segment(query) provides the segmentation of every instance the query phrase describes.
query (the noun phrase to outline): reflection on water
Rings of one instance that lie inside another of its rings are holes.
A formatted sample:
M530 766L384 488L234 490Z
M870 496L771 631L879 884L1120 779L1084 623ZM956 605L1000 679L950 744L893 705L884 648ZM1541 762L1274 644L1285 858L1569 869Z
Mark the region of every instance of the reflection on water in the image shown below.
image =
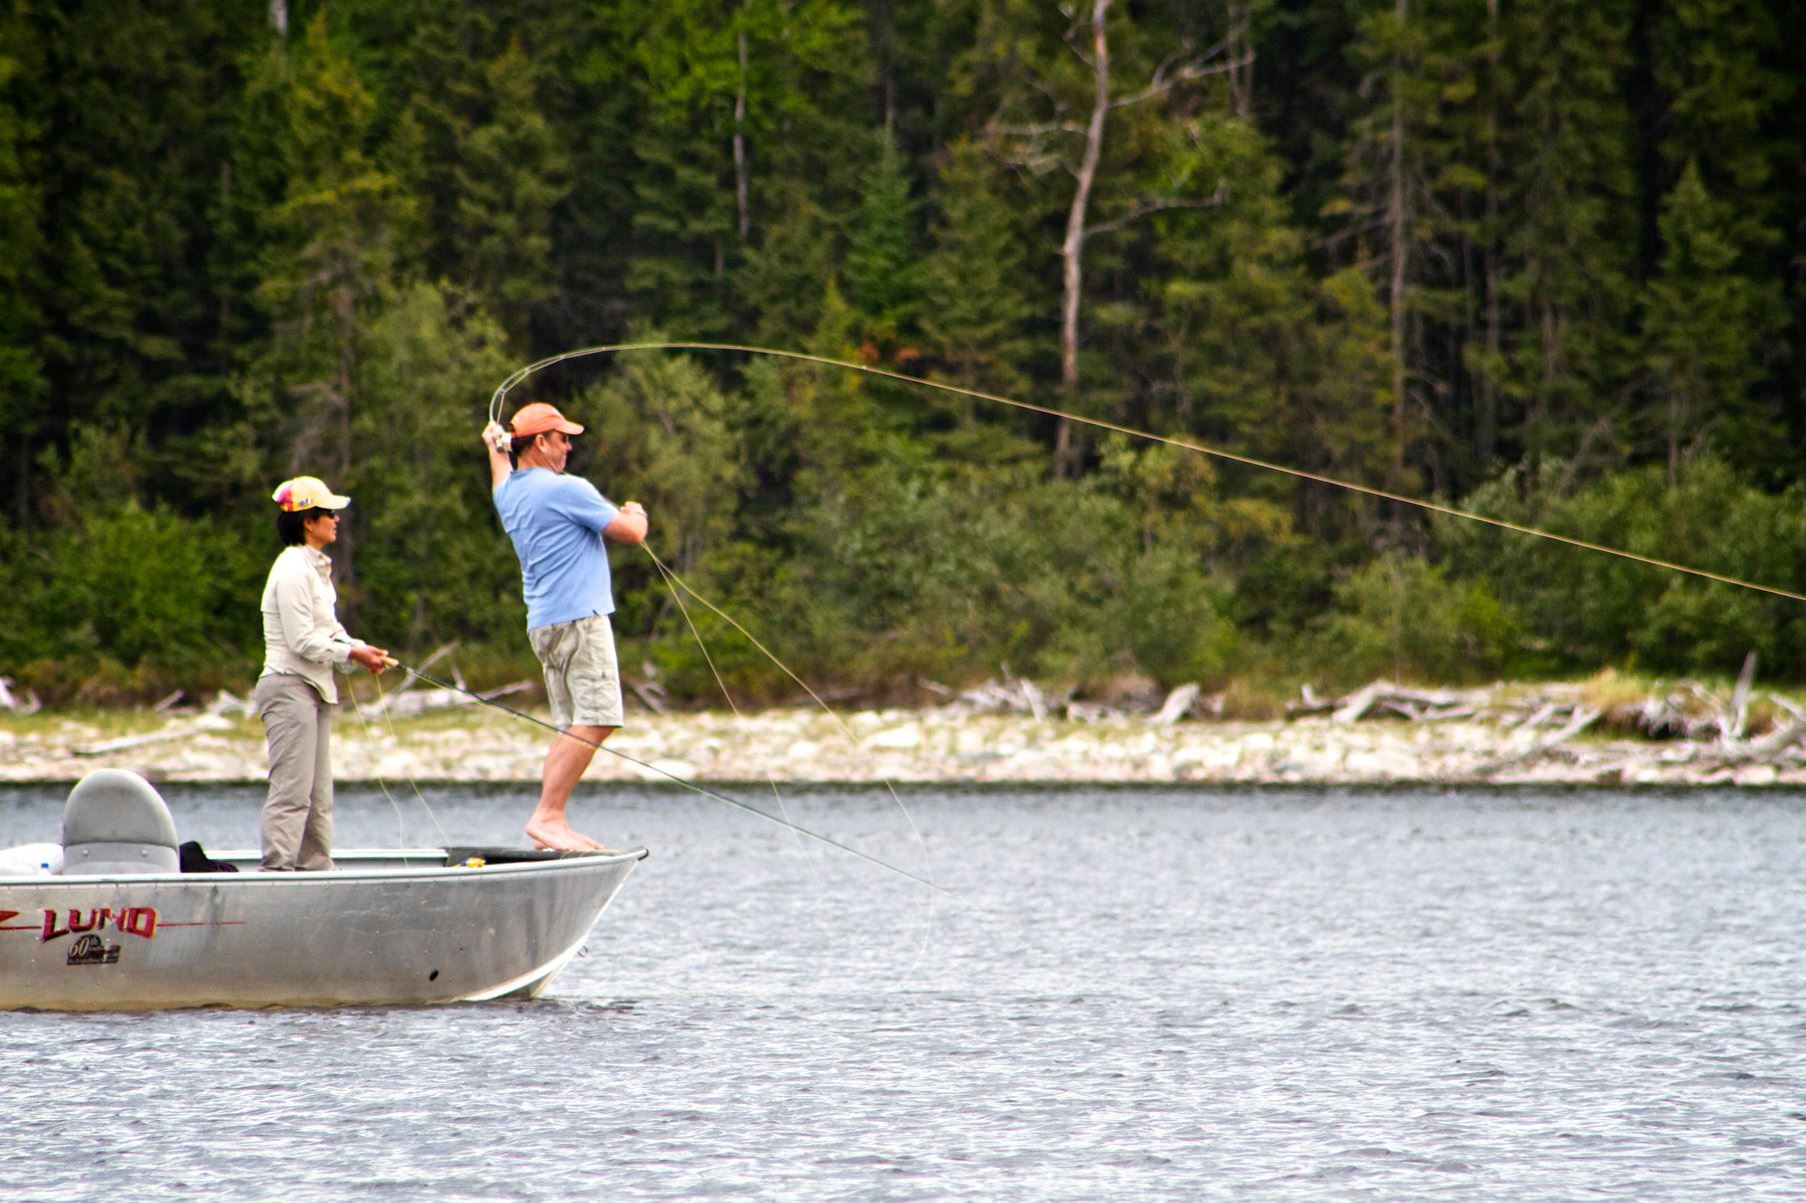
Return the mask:
M546 1001L422 1010L191 1012L124 1015L1 1015L0 1198L589 1199L601 1197L1350 1199L1799 1198L1806 1184L1806 1028L1801 951L1806 810L1796 795L1429 792L913 791L904 795L927 840L924 850L882 790L784 790L793 819L957 890L965 907L693 794L611 788L576 803L580 825L603 840L653 849ZM428 842L439 836L408 787L340 791L339 844ZM530 805L526 793L432 786L425 796L454 842L514 843ZM256 843L257 790L167 789L182 835L221 849ZM0 845L54 838L64 790L0 789ZM776 810L769 786L735 793Z

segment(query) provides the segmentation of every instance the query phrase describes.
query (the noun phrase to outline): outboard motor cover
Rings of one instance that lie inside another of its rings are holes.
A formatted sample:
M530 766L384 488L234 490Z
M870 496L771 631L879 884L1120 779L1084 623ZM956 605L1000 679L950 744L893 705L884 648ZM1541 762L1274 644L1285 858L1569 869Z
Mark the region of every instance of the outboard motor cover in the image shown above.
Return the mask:
M63 875L105 875L139 873L179 873L179 859L175 827L165 802L145 779L127 770L102 769L88 775L75 785L67 801L63 823Z

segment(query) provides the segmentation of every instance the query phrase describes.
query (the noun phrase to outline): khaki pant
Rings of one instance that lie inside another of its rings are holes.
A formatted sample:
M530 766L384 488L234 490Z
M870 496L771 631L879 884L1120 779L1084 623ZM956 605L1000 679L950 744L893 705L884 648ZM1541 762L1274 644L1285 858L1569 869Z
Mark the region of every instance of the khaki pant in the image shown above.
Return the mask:
M563 730L574 725L620 728L624 720L624 709L611 622L605 614L586 618L529 629L529 642L541 662L554 725Z
M298 675L277 673L260 677L253 695L254 709L265 726L269 755L269 789L261 819L262 867L266 870L331 870L334 866L331 857L333 788L330 758L331 709L312 685Z

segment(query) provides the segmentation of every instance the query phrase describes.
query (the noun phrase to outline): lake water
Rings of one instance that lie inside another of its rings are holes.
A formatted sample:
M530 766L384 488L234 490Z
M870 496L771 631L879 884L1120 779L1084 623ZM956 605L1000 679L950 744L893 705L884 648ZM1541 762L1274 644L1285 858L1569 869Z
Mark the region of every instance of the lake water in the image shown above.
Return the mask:
M1806 798L1777 793L1094 790L904 790L922 845L882 789L783 790L792 819L955 890L963 905L697 795L646 788L584 789L572 812L594 836L652 849L546 1000L427 1009L0 1015L0 1199L550 1200L603 1198L1349 1200L1800 1199L1806 1190ZM456 843L517 843L526 794L437 785L422 792ZM215 849L254 846L260 791L166 788L181 831ZM0 845L54 838L64 789L0 789ZM337 803L340 846L395 843L398 815L379 791L344 787ZM411 844L439 839L407 785L392 786ZM769 785L729 791L775 811Z

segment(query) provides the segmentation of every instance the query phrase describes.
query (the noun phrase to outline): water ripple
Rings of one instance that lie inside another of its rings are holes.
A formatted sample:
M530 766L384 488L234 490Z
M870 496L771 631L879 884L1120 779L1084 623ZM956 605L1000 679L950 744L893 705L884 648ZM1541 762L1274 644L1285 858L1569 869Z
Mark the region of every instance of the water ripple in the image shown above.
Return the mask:
M985 908L929 907L919 892L668 791L610 791L610 833L655 849L547 1001L440 1008L85 1015L0 1014L0 1199L575 1200L601 1197L767 1199L1793 1200L1806 1191L1806 1006L1800 995L1806 808L1787 795L1072 791L921 792L909 798L939 880ZM787 790L793 819L903 864L918 853L881 792ZM214 847L255 842L254 793L172 789L179 823ZM456 840L511 841L521 799L449 788L429 795ZM25 789L0 795L0 842L25 842L54 830L61 798ZM382 795L346 790L339 799L340 842L388 842L395 819Z

